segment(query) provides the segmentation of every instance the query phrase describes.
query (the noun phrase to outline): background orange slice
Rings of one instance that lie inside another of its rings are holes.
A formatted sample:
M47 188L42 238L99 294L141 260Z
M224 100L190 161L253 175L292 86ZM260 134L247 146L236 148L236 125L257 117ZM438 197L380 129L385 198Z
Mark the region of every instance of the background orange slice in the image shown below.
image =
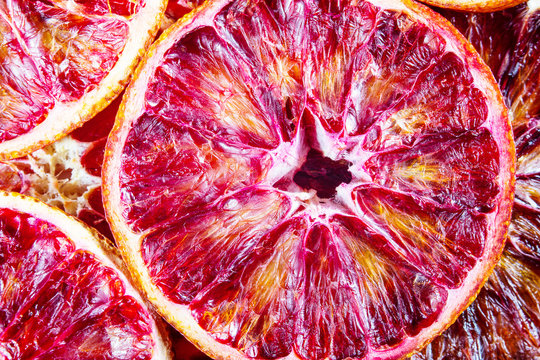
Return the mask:
M157 32L165 7L165 0L149 0L93 1L43 0L29 1L18 0L0 3L0 110L0 159L6 159L20 157L57 140L99 112L121 92L138 60Z

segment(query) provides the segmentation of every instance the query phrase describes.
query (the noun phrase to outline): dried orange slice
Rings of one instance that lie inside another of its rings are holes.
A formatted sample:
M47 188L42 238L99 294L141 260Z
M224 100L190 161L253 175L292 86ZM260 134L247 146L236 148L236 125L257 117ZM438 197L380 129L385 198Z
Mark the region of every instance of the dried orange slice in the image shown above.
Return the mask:
M421 0L421 1L434 6L451 9L464 11L481 12L491 12L506 9L527 1L528 0Z
M449 326L475 296L499 258L510 218L515 154L507 112L492 75L467 41L441 17L412 1L267 1L209 2L164 32L137 70L125 96L107 145L103 172L105 208L112 230L130 269L162 315L211 357L233 359L258 358L316 359L397 359L409 354Z
M138 60L157 32L165 7L165 0L117 0L113 1L99 0L95 1L79 0L14 0L0 3L0 160L23 156L60 138L96 114L121 92Z
M516 139L517 154L516 195L509 235L509 243L501 261L475 301L442 336L433 341L422 353L414 356L414 360L432 360L445 358L478 360L513 359L540 359L540 168L538 160L540 156L540 86L538 80L540 76L540 37L540 7L529 4L490 14L468 14L445 11L444 15L461 30L476 47L497 78L510 111Z
M18 194L0 191L0 298L0 357L7 359L170 359L170 353L162 337L160 327L138 293L123 272L123 265L114 248L97 233L70 216L35 199Z

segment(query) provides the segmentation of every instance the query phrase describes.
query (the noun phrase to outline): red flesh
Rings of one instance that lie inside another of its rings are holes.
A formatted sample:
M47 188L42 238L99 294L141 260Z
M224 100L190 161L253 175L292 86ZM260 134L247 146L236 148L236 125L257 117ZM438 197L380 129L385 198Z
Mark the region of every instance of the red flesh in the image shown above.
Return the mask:
M474 86L470 72L457 56L443 52L445 40L426 27L392 11L381 12L366 3L358 7L330 4L309 8L300 0L287 3L263 4L242 13L249 3L237 2L224 8L215 20L215 27L202 27L186 35L168 50L148 89L144 114L134 121L123 150L120 183L125 220L133 231L151 231L143 240L142 254L154 281L171 300L189 306L200 325L219 341L239 349L250 357L279 358L294 351L298 356L337 359L365 356L368 348L384 349L432 324L446 300L447 290L458 286L483 252L488 214L493 214L500 189L496 183L499 172L499 149L489 130L482 127L487 117L486 97ZM296 207L292 193L318 193L322 210L313 211L310 203ZM433 180L416 183L404 171L416 167L435 171ZM325 176L342 165L347 167L332 185ZM398 122L401 110L413 111L405 128ZM274 169L294 162L295 166L274 178ZM302 171L309 175L307 182L294 176ZM364 81L374 90L365 93ZM314 73L303 68L314 63ZM350 202L340 191L348 191Z
M55 358L70 359L151 359L153 345L150 315L131 296L126 295L123 283L112 269L101 264L93 254L83 250L77 250L72 242L53 225L29 215L3 208L0 212L0 245L2 295L0 302L0 341L3 345L3 355L10 359L28 358L45 359Z
M13 6L0 6L0 27L2 31L0 42L0 82L4 91L2 101L6 106L0 117L0 141L6 141L28 132L43 121L56 103L75 101L98 85L114 65L125 44L128 28L126 19L103 17L104 7L108 2L92 3L92 9L84 15L66 10L57 3L44 0L10 2ZM133 12L131 0L112 2L112 8L107 7L107 14L111 11L115 14L122 15ZM85 6L90 6L87 1L80 1Z

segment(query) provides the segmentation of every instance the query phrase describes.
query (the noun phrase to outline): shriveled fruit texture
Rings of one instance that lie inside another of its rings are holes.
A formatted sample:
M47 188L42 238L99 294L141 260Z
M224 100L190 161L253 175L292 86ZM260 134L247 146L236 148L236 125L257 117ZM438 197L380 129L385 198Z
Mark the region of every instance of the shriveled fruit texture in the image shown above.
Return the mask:
M506 102L510 110L516 140L517 154L516 194L509 234L509 243L501 261L475 301L442 336L436 339L420 354L413 356L414 360L452 359L483 360L540 359L540 210L539 184L540 165L537 160L540 149L539 125L540 113L540 10L530 5L523 5L504 11L487 14L467 14L447 12L442 13L468 37L493 71L501 88Z
M156 32L164 6L161 0L117 0L113 1L63 0L1 0L0 8L0 159L12 158L24 155L57 139L97 113L120 92L141 50Z
M23 157L15 159L0 161L0 189L7 191L14 191L37 198L78 218L93 227L112 240L113 236L105 219L101 195L101 166L106 138L112 128L121 98L120 96L106 108L92 119L66 137L52 144Z
M421 0L421 1L434 6L438 7L451 9L455 10L477 12L491 12L505 9L510 8L517 5L527 1L528 0Z
M18 195L0 192L0 314L0 358L8 359L168 359L163 343L158 337L156 324L141 299L115 265L112 255L107 255L91 234L73 219L30 198L23 199ZM73 235L79 238L74 240Z
M180 22L155 45L127 91L120 124L109 138L105 157L104 180L105 207L116 238L132 270L162 314L211 356L236 358L365 359L395 359L405 356L447 327L471 300L500 255L511 208L513 149L510 127L502 100L489 71L459 34L426 7L407 2L219 1L205 4L200 11Z

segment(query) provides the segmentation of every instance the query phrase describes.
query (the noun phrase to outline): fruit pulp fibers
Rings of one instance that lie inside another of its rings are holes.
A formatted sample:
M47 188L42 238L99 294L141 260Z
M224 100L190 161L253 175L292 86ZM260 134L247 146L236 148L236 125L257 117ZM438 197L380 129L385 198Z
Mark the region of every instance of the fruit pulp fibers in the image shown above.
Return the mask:
M135 299L125 293L125 286L114 270L104 265L90 252L76 248L73 242L52 224L24 213L8 209L0 209L0 278L2 286L2 295L0 299L0 353L7 359L33 358L38 359L152 359L153 340L150 315Z

